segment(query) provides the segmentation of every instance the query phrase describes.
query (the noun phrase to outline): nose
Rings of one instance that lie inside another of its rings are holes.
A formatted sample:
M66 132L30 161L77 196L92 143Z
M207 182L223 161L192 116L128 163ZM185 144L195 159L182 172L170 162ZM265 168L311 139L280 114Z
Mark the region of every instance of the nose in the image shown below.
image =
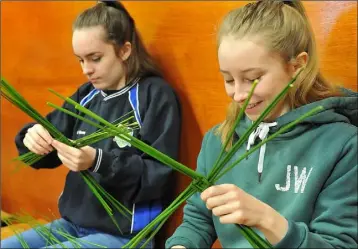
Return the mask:
M92 66L88 63L87 62L83 62L82 66L83 74L87 76L91 75L94 73L94 69L93 66Z
M243 103L247 98L249 94L249 91L250 89L247 90L245 86L245 84L240 84L239 82L235 81L234 92L233 100L238 103Z

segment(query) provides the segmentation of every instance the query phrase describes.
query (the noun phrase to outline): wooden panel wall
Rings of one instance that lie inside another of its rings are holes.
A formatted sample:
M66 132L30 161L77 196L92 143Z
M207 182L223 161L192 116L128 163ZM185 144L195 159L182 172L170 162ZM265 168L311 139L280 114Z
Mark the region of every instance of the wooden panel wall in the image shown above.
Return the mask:
M129 1L124 3L134 18L148 48L160 63L164 70L168 81L173 85L180 97L183 113L183 128L180 161L194 169L202 138L205 132L224 118L228 98L225 96L222 79L219 73L216 58L215 31L221 17L230 10L246 3L241 1L190 1L172 1L142 2ZM25 97L29 102L44 115L52 109L46 106L46 101L60 103L57 99L48 93L47 88L52 88L66 95L71 94L77 86L85 81L85 77L81 74L80 66L73 55L71 45L71 24L77 14L82 10L94 4L94 2L74 1L19 1L9 2L1 2L1 72ZM58 216L57 199L63 187L66 170L62 167L55 170L45 170L37 171L23 168L20 172L13 173L13 165L9 162L16 154L14 138L18 130L31 119L2 99L1 106L1 206L6 212L15 212L23 209L33 214L48 214L50 210ZM357 3L353 1L319 1L313 2L305 1L304 3L316 34L323 71L328 78L357 91ZM170 223L169 234L180 224L182 212L180 210ZM183 189L190 181L185 177L179 177L177 192Z

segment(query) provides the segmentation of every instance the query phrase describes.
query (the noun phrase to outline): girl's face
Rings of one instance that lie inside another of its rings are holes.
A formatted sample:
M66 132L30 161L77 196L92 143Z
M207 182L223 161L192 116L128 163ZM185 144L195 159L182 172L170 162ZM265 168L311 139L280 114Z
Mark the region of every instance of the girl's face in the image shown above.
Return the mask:
M292 78L294 71L294 67L289 63L283 61L282 57L267 50L264 46L247 39L235 39L231 36L227 36L223 38L218 50L218 58L221 72L224 78L226 91L229 97L242 106L247 98L254 80L258 78L259 82L253 94L245 112L248 117L254 122L264 110L283 89ZM266 121L273 120L289 111L289 104L281 101L271 113L267 116Z
M73 32L72 42L74 54L78 57L82 68L83 74L85 74L94 87L101 90L117 90L125 86L126 75L123 61L129 57L130 53L130 45L126 44L117 53L113 44L105 41L105 30L100 26L91 27L78 29Z

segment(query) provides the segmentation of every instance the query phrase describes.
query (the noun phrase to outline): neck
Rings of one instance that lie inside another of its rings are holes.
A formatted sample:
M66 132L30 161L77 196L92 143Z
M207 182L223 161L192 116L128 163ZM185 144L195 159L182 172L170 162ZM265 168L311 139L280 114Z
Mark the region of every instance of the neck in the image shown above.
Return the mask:
M284 104L282 105L278 104L276 108L273 109L271 113L265 120L265 122L272 122L278 118L278 117L282 116L288 112L290 111L290 106L288 104Z
M123 88L124 86L125 88L126 82L126 77L124 76L118 81L119 82L106 90L119 90Z

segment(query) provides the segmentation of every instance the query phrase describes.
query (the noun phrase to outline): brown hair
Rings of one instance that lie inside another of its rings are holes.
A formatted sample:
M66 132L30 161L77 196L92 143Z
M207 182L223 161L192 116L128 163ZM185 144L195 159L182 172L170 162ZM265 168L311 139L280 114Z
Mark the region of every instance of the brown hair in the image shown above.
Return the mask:
M104 1L98 3L94 6L82 12L77 18L73 24L73 30L97 26L102 26L107 34L106 41L113 43L116 51L128 41L131 43L132 49L131 53L128 59L124 62L126 70L126 85L138 77L143 77L152 75L159 76L161 75L160 71L150 55L147 51L135 26L135 22L123 5L116 1Z
M340 95L338 89L325 80L320 72L316 44L313 32L302 3L298 0L290 1L264 0L256 2L250 3L241 8L230 11L225 17L219 29L217 37L217 47L219 47L223 38L227 36L232 36L237 39L245 37L258 37L265 41L265 45L269 50L280 54L283 59L288 62L293 59L302 52L307 52L309 57L308 62L305 68L298 77L293 87L288 93L286 97L291 109L329 97ZM236 102L232 102L228 108L226 119L218 128L217 132L221 137L223 144L228 137L229 133L233 126L240 110L239 106ZM232 137L230 142L227 149L231 148L232 142Z

